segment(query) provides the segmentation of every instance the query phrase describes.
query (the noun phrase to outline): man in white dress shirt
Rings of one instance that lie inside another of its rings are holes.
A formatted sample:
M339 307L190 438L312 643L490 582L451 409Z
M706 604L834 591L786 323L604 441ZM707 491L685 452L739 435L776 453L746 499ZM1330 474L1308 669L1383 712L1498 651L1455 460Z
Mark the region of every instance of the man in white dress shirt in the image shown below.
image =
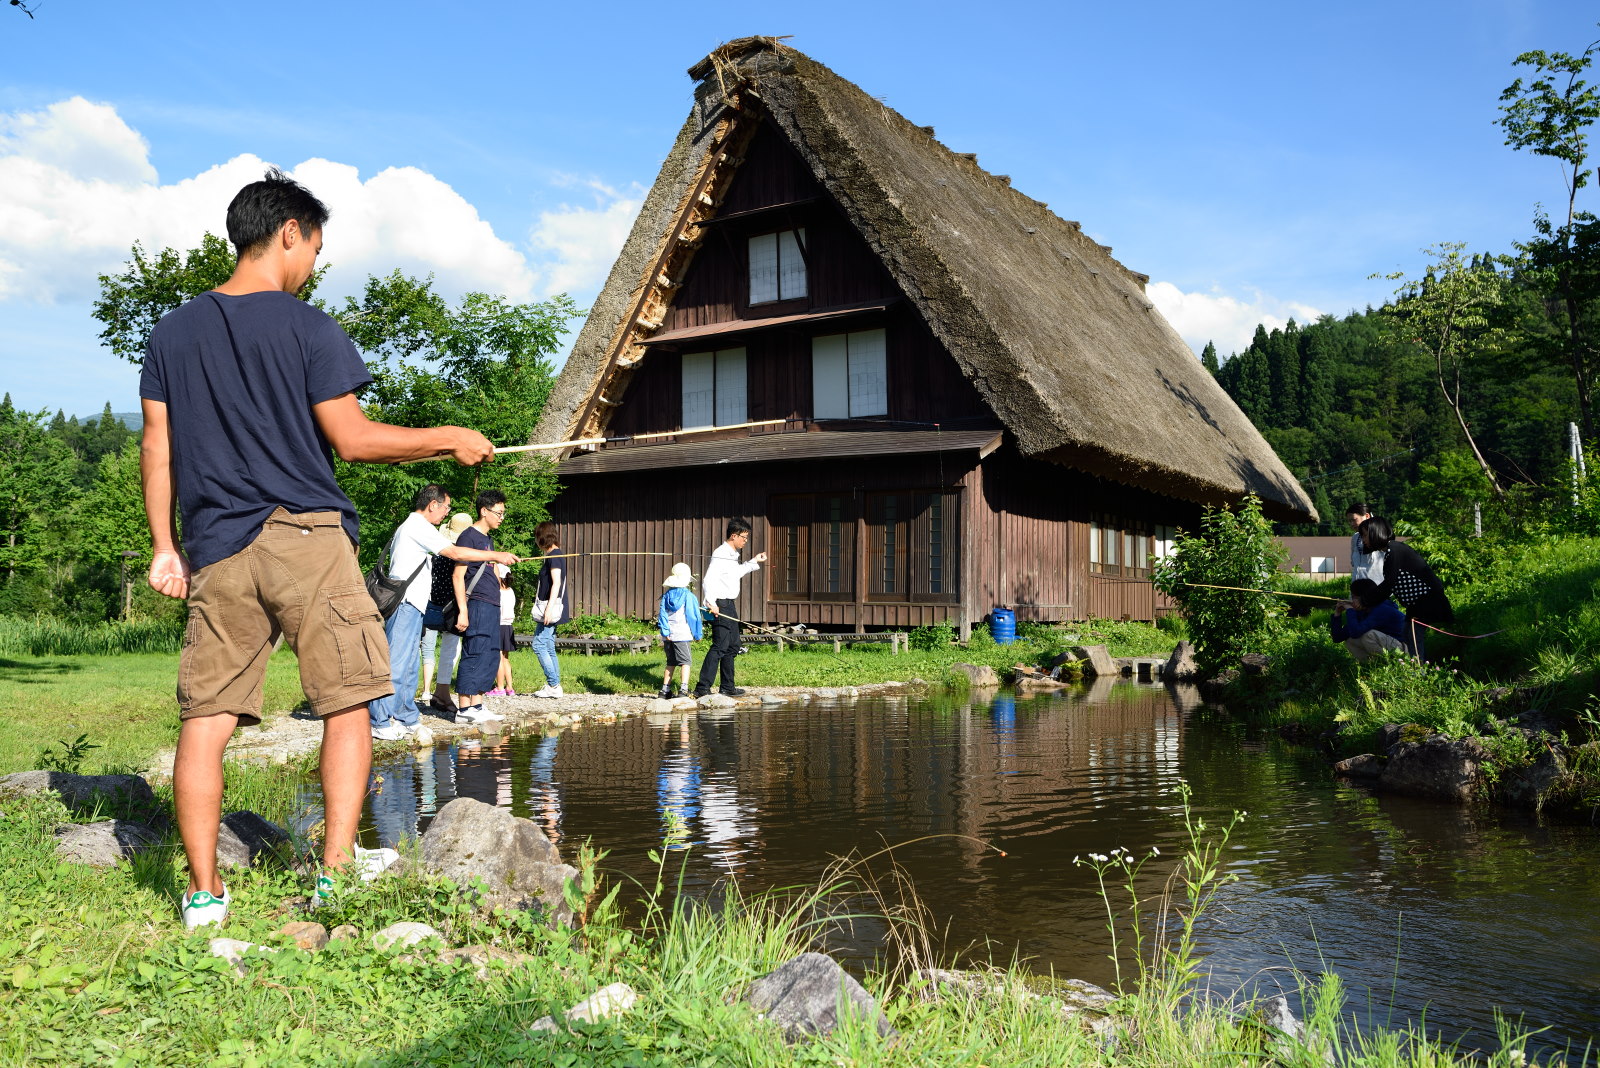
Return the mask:
M712 643L698 677L694 696L703 697L710 693L720 671L720 693L733 697L741 696L745 691L735 686L735 661L740 648L740 622L737 618L737 602L741 577L757 569L768 558L765 552L758 553L748 562L740 563L739 554L748 544L751 532L750 522L736 517L728 522L724 543L715 550L703 579L702 600L706 610L712 614Z

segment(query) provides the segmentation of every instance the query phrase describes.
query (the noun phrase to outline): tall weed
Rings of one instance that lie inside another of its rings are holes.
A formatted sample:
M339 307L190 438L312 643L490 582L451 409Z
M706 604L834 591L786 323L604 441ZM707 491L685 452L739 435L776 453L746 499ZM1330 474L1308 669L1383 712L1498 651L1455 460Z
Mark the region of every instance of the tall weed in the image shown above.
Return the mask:
M30 618L0 615L0 652L35 656L58 655L101 655L131 653L171 653L180 650L183 634L183 621L134 619L87 624L69 622L45 616Z

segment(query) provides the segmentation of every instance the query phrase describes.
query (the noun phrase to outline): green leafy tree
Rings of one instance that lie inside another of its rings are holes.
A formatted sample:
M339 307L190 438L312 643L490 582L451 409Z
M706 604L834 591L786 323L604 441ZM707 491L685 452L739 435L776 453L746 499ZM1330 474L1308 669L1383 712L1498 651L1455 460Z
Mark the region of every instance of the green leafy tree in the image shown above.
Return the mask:
M45 412L26 412L15 408L8 393L0 403L0 578L8 584L21 574L40 570L52 558L50 532L58 528L75 495L74 477L78 461L68 446L48 431Z
M1565 223L1556 227L1542 212L1534 220L1539 236L1524 249L1545 269L1552 289L1564 307L1568 357L1577 391L1580 418L1586 440L1595 436L1592 393L1597 357L1592 328L1592 317L1579 276L1596 273L1596 264L1585 259L1596 252L1592 237L1584 243L1577 240L1580 226L1593 226L1594 216L1577 211L1578 193L1590 182L1589 130L1600 116L1600 92L1582 78L1600 47L1598 39L1578 55L1562 52L1529 51L1518 56L1513 65L1533 68L1529 81L1519 77L1501 93L1501 116L1497 121L1505 132L1507 145L1558 161L1563 178L1566 203Z
M1171 555L1157 566L1152 575L1153 585L1179 603L1195 648L1196 665L1210 675L1235 663L1240 656L1256 648L1283 611L1280 599L1271 593L1249 592L1269 589L1274 576L1288 556L1262 512L1259 499L1251 494L1235 509L1215 508L1204 511L1199 533L1178 532ZM1235 589L1215 589L1211 586L1239 587Z
M1454 415L1467 444L1497 498L1505 492L1477 442L1464 409L1465 380L1475 355L1498 342L1499 330L1490 324L1490 313L1502 302L1502 280L1492 265L1470 266L1463 257L1464 243L1447 242L1426 250L1432 261L1423 280L1407 280L1401 272L1385 276L1400 283L1393 304L1385 310L1385 318L1396 335L1425 353L1432 359L1437 387Z
M113 353L133 363L141 362L150 332L163 316L191 299L226 282L238 259L226 240L207 232L198 247L183 253L167 247L151 258L136 241L124 270L116 275L99 274L100 295L93 307L92 316L103 325L99 338Z
M1213 342L1208 341L1202 353L1201 360L1203 366L1214 378L1218 375L1220 368L1216 348Z

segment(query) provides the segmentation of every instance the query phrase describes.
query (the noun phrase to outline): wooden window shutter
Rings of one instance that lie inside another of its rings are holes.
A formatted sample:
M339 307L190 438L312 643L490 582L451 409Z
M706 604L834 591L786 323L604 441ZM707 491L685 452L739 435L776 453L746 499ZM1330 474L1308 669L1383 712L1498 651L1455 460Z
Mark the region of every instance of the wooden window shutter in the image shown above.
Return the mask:
M888 415L887 384L886 333L884 329L854 332L848 335L849 381L849 413L852 418Z
M719 350L715 355L715 390L714 417L715 425L731 425L748 421L748 402L746 349L742 348Z
M682 355L682 427L685 429L712 426L716 417L715 402L716 381L715 376L715 353L701 352Z
M749 305L779 300L779 265L778 234L769 234L750 237L748 245L749 267Z
M847 419L850 415L848 347L845 333L815 337L812 341L813 419Z
M807 279L806 262L800 250L800 242L804 241L805 232L803 228L798 231L798 241L796 231L785 231L776 235L777 239L778 299L787 300L807 297Z
M856 530L853 497L848 494L819 494L814 499L814 510L811 534L811 600L854 600Z

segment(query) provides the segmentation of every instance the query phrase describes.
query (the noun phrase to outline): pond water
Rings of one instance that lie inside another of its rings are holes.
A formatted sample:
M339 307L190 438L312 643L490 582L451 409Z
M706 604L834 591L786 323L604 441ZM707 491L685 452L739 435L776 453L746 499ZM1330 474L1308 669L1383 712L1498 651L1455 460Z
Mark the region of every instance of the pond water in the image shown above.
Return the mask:
M669 807L687 821L686 891L704 898L730 877L747 890L817 884L833 857L876 852L888 844L955 950L987 941L998 960L1020 953L1038 970L1112 984L1106 917L1093 872L1072 858L1124 847L1140 855L1160 847L1139 878L1140 894L1153 900L1186 846L1176 784L1191 784L1194 811L1216 827L1238 809L1251 815L1235 832L1225 863L1240 879L1224 888L1200 926L1213 992L1293 984L1287 969L1339 972L1360 1022L1393 1025L1424 1019L1434 1034L1494 1049L1494 1006L1531 1029L1546 1028L1541 1048L1581 1047L1600 1032L1600 832L1588 827L1542 826L1531 817L1378 795L1332 781L1327 762L1277 743L1255 743L1183 689L1104 681L1075 691L1030 698L878 698L631 719L556 735L449 743L380 767L386 785L370 804L363 840L387 845L423 830L435 809L456 796L475 797L537 821L570 859L584 838L609 851L604 867L649 883L655 872L645 853L659 845ZM868 925L840 953L872 956L879 931Z

